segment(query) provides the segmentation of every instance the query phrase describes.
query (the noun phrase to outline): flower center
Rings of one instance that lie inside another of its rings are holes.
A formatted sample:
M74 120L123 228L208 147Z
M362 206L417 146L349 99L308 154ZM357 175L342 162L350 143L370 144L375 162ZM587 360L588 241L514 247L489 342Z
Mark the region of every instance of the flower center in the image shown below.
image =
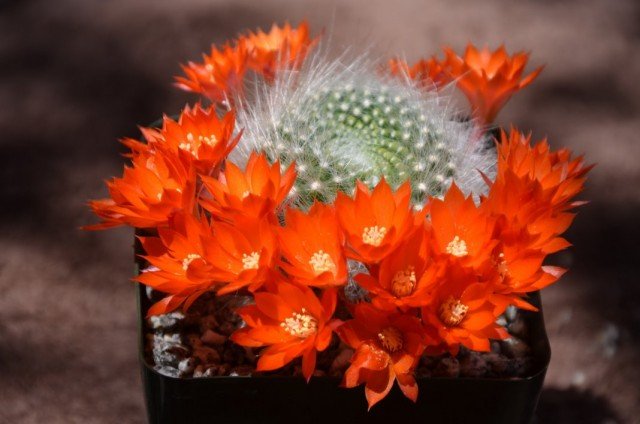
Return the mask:
M190 264L193 260L201 258L202 257L198 254L194 253L190 253L184 258L182 262L182 266L183 270L187 270Z
M413 266L409 266L409 267L402 271L397 272L393 278L391 288L392 293L397 297L404 297L412 294L415 288L417 281L415 272L415 268Z
M449 243L446 248L446 252L451 255L458 257L462 257L468 255L467 245L465 241L456 235Z
M312 315L308 314L305 308L302 308L300 313L293 313L291 317L287 318L279 324L288 333L293 336L301 338L305 338L317 332L317 320Z
M402 334L399 330L394 327L387 327L377 334L377 336L382 346L390 353L395 353L403 348L403 338Z
M440 318L443 323L448 326L457 326L462 322L466 315L469 309L469 307L461 302L460 300L456 299L452 296L449 296L441 305L439 311Z
M247 255L248 254L243 254L242 260L243 264L243 269L245 270L254 269L258 269L259 267L260 253L254 251L254 252L251 253Z
M388 230L385 227L373 226L371 227L365 227L363 231L362 239L364 243L374 246L380 246Z
M213 134L212 134L208 136L204 136L200 135L199 137L199 141L202 143L204 143L210 146L214 146L216 145L218 141L216 136Z
M503 280L509 276L509 273L506 260L504 258L504 253L500 253L497 258L496 263L497 270L502 280Z
M331 272L335 274L336 270L336 267L330 255L322 250L319 250L312 255L309 261L309 263L313 269L318 275L324 272Z
M179 144L179 148L189 153L197 159L198 157L198 151L192 144L184 142Z
M218 142L217 137L213 134L208 136L198 135L197 141L191 132L186 135L186 140L179 144L179 148L186 151L191 154L198 160L198 152L199 148L203 143L213 147Z

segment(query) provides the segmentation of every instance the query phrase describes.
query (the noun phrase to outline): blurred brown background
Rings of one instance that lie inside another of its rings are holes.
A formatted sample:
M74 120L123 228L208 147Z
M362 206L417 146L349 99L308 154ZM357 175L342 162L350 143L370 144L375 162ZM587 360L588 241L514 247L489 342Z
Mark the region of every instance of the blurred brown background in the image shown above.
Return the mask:
M128 279L132 273L131 231L124 229L100 233L83 233L77 227L94 221L83 202L107 194L101 180L121 172L122 163L116 138L137 135L136 124L151 122L165 112L176 112L190 97L171 87L172 76L179 72L178 63L197 58L213 42L220 42L245 29L307 18L316 31L326 28L334 52L351 43L384 57L403 52L410 60L436 52L443 43L462 51L467 41L494 47L505 41L509 50L532 50L532 66L548 64L540 79L513 99L498 119L500 124L514 123L538 137L548 135L553 146L568 146L597 164L583 197L593 202L582 209L568 237L576 246L557 259L572 270L558 285L544 292L545 312L553 355L538 413L539 423L640 423L640 339L640 284L638 280L640 189L640 85L640 3L634 0L424 1L354 0L350 1L74 0L0 1L0 423L145 423L137 356L134 290Z

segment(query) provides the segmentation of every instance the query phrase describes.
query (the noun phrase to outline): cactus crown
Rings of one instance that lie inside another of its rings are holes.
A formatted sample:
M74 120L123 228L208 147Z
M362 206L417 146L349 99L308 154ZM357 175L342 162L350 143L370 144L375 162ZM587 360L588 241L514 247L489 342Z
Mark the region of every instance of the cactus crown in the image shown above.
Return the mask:
M339 61L333 62L315 58L309 67L302 70L281 75L272 86L258 85L254 98L240 109L239 122L246 132L234 159L242 162L252 150L265 151L271 160L280 160L284 166L295 161L298 175L292 199L299 207L306 208L315 200L331 202L339 190L351 194L357 179L373 187L383 175L392 186L397 186L409 179L412 185L412 199L415 205L421 205L427 196L441 196L453 179L467 191L481 192L482 186L476 168L491 174L491 154L472 145L482 145L470 124L455 121L443 98L434 93L425 92L409 83L378 76L373 65L362 59L344 67Z

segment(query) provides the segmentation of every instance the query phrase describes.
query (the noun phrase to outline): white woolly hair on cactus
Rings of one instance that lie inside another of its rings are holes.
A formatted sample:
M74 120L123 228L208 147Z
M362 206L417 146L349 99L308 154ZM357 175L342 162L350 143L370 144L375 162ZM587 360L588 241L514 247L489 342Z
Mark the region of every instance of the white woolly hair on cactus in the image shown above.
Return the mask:
M466 193L481 194L487 189L479 171L493 178L496 155L487 140L472 122L461 122L447 96L417 87L410 79L385 76L380 71L380 64L365 55L350 60L347 53L336 59L330 59L319 49L309 57L301 70L280 71L272 85L256 79L246 99L238 103L238 126L245 131L240 143L230 157L238 165L245 164L252 151L264 151L272 161L279 160L285 167L295 160L298 177L290 200L299 207L306 208L315 200L331 202L339 191L352 193L356 178L373 187L383 175L394 188L408 179L412 184L412 202L419 209L428 195L441 197L453 180Z

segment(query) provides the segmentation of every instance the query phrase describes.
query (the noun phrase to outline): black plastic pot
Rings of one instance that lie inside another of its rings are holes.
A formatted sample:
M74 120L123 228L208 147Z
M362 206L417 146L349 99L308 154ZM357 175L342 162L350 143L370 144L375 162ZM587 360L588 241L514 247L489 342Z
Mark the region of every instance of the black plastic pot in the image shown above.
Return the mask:
M144 358L144 317L150 303L141 285L138 290L140 345L140 359L149 423L342 423L383 422L389 424L399 422L452 423L471 423L514 424L531 422L542 387L550 357L550 350L542 313L524 313L528 324L534 363L531 375L525 378L504 379L476 378L418 378L419 398L415 404L405 398L397 387L368 413L363 388L349 389L339 388L339 379L328 377L313 377L308 385L301 377L235 377L177 378L161 375ZM534 305L541 307L539 292L529 298Z

